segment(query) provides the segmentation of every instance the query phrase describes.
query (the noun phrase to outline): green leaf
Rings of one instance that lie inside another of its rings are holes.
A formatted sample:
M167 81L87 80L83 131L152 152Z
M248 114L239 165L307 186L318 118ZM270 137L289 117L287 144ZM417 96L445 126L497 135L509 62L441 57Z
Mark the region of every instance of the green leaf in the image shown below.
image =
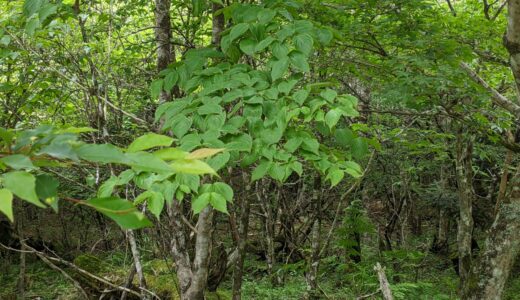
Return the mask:
M356 159L360 159L364 157L368 152L368 145L365 139L361 137L357 137L351 141L351 148L352 154Z
M180 173L199 175L208 174L217 175L215 171L206 163L202 161L198 160L192 160L184 159L182 160L177 160L173 162L170 166L174 169L175 172Z
M163 88L164 79L159 79L154 81L153 81L150 86L150 90L151 98L153 99L157 99L159 96Z
M107 198L96 198L84 201L84 204L92 207L101 213L115 221L120 226L125 229L137 229L152 226L152 223L140 212L136 208L131 202L115 197L111 197Z
M8 219L12 222L14 222L13 209L12 207L13 195L10 190L4 189L0 189L0 212L7 216Z
M256 41L255 41L251 39L244 39L240 42L239 46L240 50L244 53L251 56L255 53Z
M340 183L344 176L344 172L342 171L337 167L333 167L329 168L326 180L330 180L331 184L331 187L333 187Z
M276 15L276 11L271 9L263 9L258 13L257 17L260 24L265 24L271 21Z
M222 108L219 104L215 103L207 103L207 104L200 106L197 111L200 115L219 114L222 112Z
M30 17L31 16L39 11L41 7L44 2L44 0L25 0L24 3L23 8L23 12L26 17Z
M186 158L187 159L201 159L213 156L225 150L224 148L200 148L202 149L198 149L190 153L189 154Z
M322 97L329 102L333 102L333 101L336 97L337 96L337 92L331 89L326 89L320 93L321 98Z
M212 185L212 187L213 191L223 196L228 202L232 202L233 196L234 195L233 190L230 186L225 183L219 182L217 182Z
M361 177L363 174L363 172L360 166L356 163L352 161L346 161L348 162L344 162L343 164L345 168L345 172L349 174L355 178Z
M12 155L6 156L0 159L1 162L10 167L17 170L22 169L31 169L35 168L31 161L27 156L19 154L16 154Z
M150 153L146 152L137 152L133 153L127 153L126 156L128 160L127 164L131 166L135 169L139 171L144 171L162 173L173 173L174 170L165 162L154 155Z
M42 174L37 176L36 177L36 185L35 189L36 193L41 200L45 203L52 207L56 212L58 208L57 203L59 181L53 177L47 174Z
M301 105L304 103L307 98L309 94L309 91L305 89L304 90L300 90L294 93L293 95L293 99L296 100L297 103Z
M161 159L166 161L173 160L183 159L187 157L189 153L180 149L176 148L164 148L166 149L161 149L154 152L153 151L153 155L154 155Z
M102 184L99 188L97 193L97 197L101 198L110 197L112 194L114 189L118 182L118 178L114 176L112 176Z
M302 139L298 137L294 137L296 138L291 138L285 143L284 147L288 152L292 153L298 149L302 143Z
M251 180L253 182L265 176L269 170L273 162L264 160L254 169L252 173Z
M173 88L177 82L178 78L178 73L174 70L172 70L165 76L164 81L164 90L168 92L170 92Z
M211 197L210 193L203 193L194 199L191 204L192 204L192 209L196 215L197 214L200 213L209 203Z
M148 199L147 204L148 202L148 207L150 211L158 219L160 219L160 215L164 207L165 203L165 200L164 195L158 192L153 192L153 196L152 197Z
M211 192L213 193L210 193L210 197L209 202L214 209L223 213L228 213L227 206L227 202L223 195L220 194L215 192Z
M325 116L325 122L329 128L329 129L333 130L332 129L337 123L341 117L342 116L342 112L341 109L336 108L334 109L329 110Z
M186 134L191 127L193 120L190 118L185 117L187 116L181 115L180 114L172 118L170 122L172 130L176 137L180 139L181 138Z
M302 52L306 55L308 55L312 52L313 44L313 39L309 34L303 33L305 34L300 34L295 37L294 40L295 45L296 49L297 49Z
M228 151L243 151L247 152L251 151L252 143L252 137L247 134L242 134L241 136L235 137L228 142L225 147Z
M13 171L15 172L10 172L3 175L3 181L4 187L11 191L14 195L35 205L42 208L46 207L39 200L35 190L36 186L36 181L35 177L31 174L26 172L20 171Z
M246 23L241 23L232 27L232 28L229 35L230 42L234 41L236 39L242 35L249 29L249 25Z
M37 15L33 15L33 16L29 18L26 24L25 29L26 34L30 36L34 35L35 31L40 25L40 21L38 16Z
M58 143L54 142L49 145L44 146L39 152L38 155L45 154L46 154L55 158L62 159L69 159L75 161L79 159L77 154L75 153L73 148L72 147L69 143Z
M340 129L337 129L335 133L335 138L338 144L344 147L350 147L351 144L353 139L355 138L354 133L349 129L344 128Z
M124 164L128 162L128 160L120 149L110 144L85 144L76 149L76 153L81 159L86 160L91 162L108 163L115 163Z
M280 78L287 72L289 65L289 60L286 58L274 62L272 66L271 74L271 78L273 82Z
M333 35L331 31L327 29L323 28L324 29L318 29L317 32L318 41L323 45L328 45L331 41L333 37Z
M310 72L310 67L306 56L302 53L298 51L293 51L290 53L290 57L291 63L294 67L303 72Z
M301 147L305 150L314 153L314 154L319 155L319 142L314 138L304 138Z
M39 15L40 22L42 23L51 15L57 12L57 5L52 4L50 3L46 3L41 8L38 13Z
M135 139L128 147L127 152L135 152L149 149L151 148L164 146L167 147L171 145L174 140L173 138L166 136L154 133L149 133Z
M259 52L263 50L271 44L271 43L276 40L270 36L268 36L268 37L261 41L256 45L254 50L255 52Z

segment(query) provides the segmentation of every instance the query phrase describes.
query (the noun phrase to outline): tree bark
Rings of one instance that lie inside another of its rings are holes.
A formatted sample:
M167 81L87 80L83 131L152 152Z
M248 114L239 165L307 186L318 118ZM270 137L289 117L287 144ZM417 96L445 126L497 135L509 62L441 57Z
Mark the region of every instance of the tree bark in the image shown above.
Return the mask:
M135 236L132 230L127 230L127 235L130 246L133 259L135 268L138 278L139 282L139 286L141 289L141 293L142 299L148 299L148 295L146 294L144 290L147 289L146 279L145 279L142 267L139 250L136 241Z
M159 72L167 68L169 64L175 61L175 54L171 43L172 33L170 12L171 0L155 0L155 8L154 12L155 16L155 38L157 50L156 49L157 57L157 71ZM178 96L178 90L175 86L172 91L161 91L159 98L159 103L163 103L172 100L172 95Z
M458 232L457 238L458 246L458 257L460 282L461 286L465 285L471 267L472 257L472 245L473 219L472 213L473 197L474 197L472 183L472 140L464 139L462 129L460 129L457 136L456 163L456 170L458 187L459 201L459 209Z
M246 188L245 196L241 199L240 208L240 221L238 230L237 253L237 260L234 266L233 274L232 297L233 300L241 300L241 291L243 279L243 274L244 262L246 254L246 249L248 232L249 224L250 204L249 199L250 185L248 184Z
M520 247L520 206L520 166L519 166L513 179L511 180L512 184L495 220L489 231L485 242L484 249L479 257L478 263L474 264L469 278L462 291L461 299L500 299L515 260L518 255Z

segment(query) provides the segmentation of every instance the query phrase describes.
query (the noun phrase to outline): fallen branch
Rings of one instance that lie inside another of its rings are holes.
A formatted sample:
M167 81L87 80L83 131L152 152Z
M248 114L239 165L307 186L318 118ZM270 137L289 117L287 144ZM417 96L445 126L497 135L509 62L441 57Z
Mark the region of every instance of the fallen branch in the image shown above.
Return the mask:
M391 291L390 286L387 279L383 269L379 262L375 265L374 269L377 273L380 285L380 291L382 292L383 298L385 300L393 300L392 292Z

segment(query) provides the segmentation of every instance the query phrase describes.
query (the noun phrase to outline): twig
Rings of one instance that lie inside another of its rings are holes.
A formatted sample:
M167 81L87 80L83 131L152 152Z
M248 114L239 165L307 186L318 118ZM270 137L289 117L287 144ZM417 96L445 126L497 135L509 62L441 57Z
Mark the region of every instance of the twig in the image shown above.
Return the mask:
M356 298L356 300L360 300L364 299L369 298L379 293L381 290L379 287L376 291L370 294L360 296Z

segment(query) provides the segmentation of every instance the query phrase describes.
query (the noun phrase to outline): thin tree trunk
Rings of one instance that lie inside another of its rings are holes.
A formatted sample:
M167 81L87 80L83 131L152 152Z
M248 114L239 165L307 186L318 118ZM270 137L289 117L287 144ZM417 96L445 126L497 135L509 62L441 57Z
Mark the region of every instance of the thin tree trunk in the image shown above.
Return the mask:
M308 262L308 270L306 276L308 299L313 300L321 298L318 285L318 275L320 259L320 251L322 207L321 203L322 201L322 197L321 180L320 176L316 176L314 180L312 197L311 202L314 213L315 212L311 235L311 253Z
M136 241L135 236L132 230L127 230L127 235L130 246L133 259L135 268L138 278L139 282L139 286L141 290L142 299L148 299L147 294L143 291L148 288L147 287L146 280L144 276L144 275L141 262L140 257L139 249L138 249Z
M154 12L155 16L155 39L157 50L156 49L157 57L157 71L159 72L167 68L169 64L175 61L175 54L174 49L171 43L172 33L170 12L171 0L155 0L155 8ZM161 91L158 102L163 103L171 100L173 95L179 98L179 89L175 86L172 91Z
M181 299L186 300L204 300L204 293L207 283L209 259L210 259L211 249L212 244L211 233L212 221L214 212L212 208L208 206L200 213L196 228L197 230L197 235L195 245L195 255L193 263L191 284L187 290L182 295Z
M470 275L462 290L461 299L469 299L473 300L482 299L500 299L506 283L514 263L519 253L520 245L520 203L520 166L518 166L516 173L513 179L508 194L505 198L495 219L493 224L488 232L484 247L479 256L479 258L472 267Z
M472 141L464 139L462 130L460 128L457 138L457 145L456 170L458 187L459 201L459 209L458 232L457 238L458 244L458 256L460 283L461 287L465 285L471 267L472 259L472 240L473 224L472 207L473 199L472 176Z
M245 196L241 198L240 209L240 221L238 230L239 238L237 244L237 260L234 266L233 276L232 297L233 300L241 300L241 292L243 277L244 259L245 261L247 240L249 224L250 205L249 198L249 194L251 187L249 184L246 187Z

